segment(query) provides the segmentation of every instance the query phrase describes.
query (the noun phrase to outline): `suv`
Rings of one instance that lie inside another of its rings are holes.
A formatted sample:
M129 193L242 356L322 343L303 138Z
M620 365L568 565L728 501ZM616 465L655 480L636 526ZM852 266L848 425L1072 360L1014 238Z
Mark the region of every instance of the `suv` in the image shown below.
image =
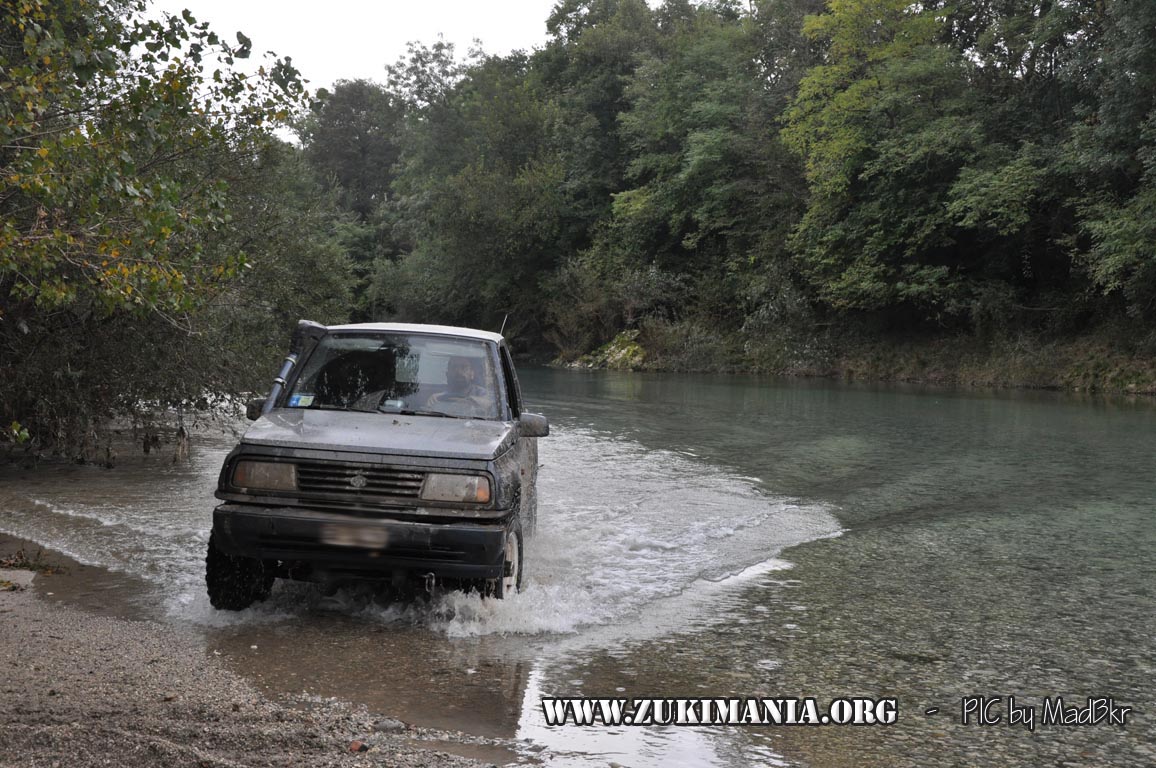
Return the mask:
M288 355L268 397L248 404L248 416L255 421L224 462L215 496L224 502L215 509L206 562L206 582L211 604L218 609L240 610L268 596L275 577L315 581L333 588L347 580L375 579L402 588L420 578L428 586L437 579L502 598L521 586L523 537L534 529L536 512L537 439L550 431L545 417L525 412L509 349L500 334L454 327L383 323L331 326L300 320Z

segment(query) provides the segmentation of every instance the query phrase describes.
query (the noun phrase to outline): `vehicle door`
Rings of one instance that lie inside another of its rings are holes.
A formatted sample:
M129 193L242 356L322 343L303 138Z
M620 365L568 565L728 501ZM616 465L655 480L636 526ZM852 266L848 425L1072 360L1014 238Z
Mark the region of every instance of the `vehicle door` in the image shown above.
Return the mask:
M533 531L536 523L537 496L536 489L538 462L537 438L523 437L520 433L511 449L521 485L520 503L523 528L527 534ZM500 366L507 406L512 419L516 424L523 411L523 404L517 375L507 346L503 341L499 346Z

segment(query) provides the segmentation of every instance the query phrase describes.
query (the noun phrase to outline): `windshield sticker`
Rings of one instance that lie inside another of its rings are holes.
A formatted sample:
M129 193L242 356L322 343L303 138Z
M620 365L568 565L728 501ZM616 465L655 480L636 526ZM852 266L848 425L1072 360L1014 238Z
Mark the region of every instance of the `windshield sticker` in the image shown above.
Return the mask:
M314 396L310 394L295 394L290 397L289 403L289 407L309 407L313 402Z

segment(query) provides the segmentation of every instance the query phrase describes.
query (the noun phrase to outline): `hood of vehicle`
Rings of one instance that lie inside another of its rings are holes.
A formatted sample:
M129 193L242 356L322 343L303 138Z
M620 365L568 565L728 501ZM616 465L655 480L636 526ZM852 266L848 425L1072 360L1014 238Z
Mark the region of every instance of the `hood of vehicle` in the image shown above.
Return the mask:
M251 425L243 439L245 443L266 446L484 460L491 459L505 451L513 437L513 424L509 422L347 411L279 408L263 416Z

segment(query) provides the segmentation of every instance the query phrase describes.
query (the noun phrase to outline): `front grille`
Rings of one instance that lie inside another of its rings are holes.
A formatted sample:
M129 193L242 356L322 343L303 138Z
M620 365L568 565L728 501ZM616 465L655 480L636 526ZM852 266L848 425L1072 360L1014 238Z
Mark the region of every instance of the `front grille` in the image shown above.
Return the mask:
M297 466L298 488L304 494L322 494L328 496L341 495L351 500L369 498L415 498L419 496L424 478L424 472L368 465L349 465L322 463L299 462Z

